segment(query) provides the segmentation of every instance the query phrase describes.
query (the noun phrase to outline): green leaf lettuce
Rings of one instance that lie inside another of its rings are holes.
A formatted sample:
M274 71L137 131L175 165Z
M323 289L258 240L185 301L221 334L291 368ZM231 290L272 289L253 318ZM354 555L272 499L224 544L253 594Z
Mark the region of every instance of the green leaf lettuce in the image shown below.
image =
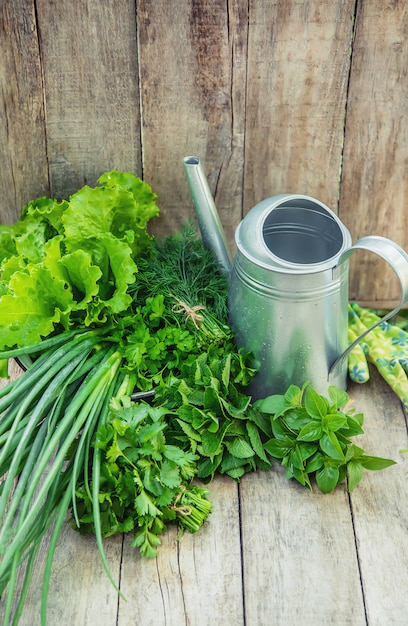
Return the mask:
M99 180L100 187L91 188L86 185L67 200L59 201L44 197L32 201L23 208L20 219L14 225L0 225L0 349L30 345L56 331L80 324L85 326L98 325L108 321L115 315L127 309L132 301L127 288L134 282L138 269L134 259L140 254L149 252L152 238L146 231L148 220L158 215L159 210L155 202L156 196L148 185L130 173L112 171L104 174Z

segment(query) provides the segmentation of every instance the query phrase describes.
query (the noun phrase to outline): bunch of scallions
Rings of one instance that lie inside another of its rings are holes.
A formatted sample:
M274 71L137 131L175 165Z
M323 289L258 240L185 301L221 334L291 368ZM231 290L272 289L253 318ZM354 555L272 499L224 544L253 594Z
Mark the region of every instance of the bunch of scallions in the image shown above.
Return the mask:
M24 607L38 551L47 545L42 592L41 623L46 624L47 598L54 554L62 527L68 519L82 533L94 533L104 566L112 583L116 586L105 558L103 539L116 533L133 532L135 545L147 558L156 556L161 534L170 523L196 533L212 512L205 484L218 472L238 479L246 472L271 467L262 445L263 437L272 435L266 419L253 409L244 391L255 372L251 367L251 358L237 350L227 323L226 286L212 257L190 226L159 241L147 233L147 222L159 213L151 187L131 174L110 171L99 178L99 187L84 187L65 202L42 197L28 204L16 224L0 226L0 375L6 376L8 359L18 359L26 367L21 377L0 389L0 590L5 624L17 624Z

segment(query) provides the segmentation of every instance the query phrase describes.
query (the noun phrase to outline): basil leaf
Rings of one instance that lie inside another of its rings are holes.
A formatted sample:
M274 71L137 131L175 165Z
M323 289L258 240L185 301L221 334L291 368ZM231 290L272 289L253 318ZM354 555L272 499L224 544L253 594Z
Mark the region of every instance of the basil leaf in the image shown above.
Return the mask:
M270 439L269 441L265 442L264 447L266 451L270 455L275 458L282 458L289 454L293 447L293 442L288 438L283 439Z
M316 481L319 488L323 493L329 493L333 491L338 484L339 476L339 470L338 468L328 464L326 464L316 472Z
M322 418L322 425L323 429L327 432L329 431L334 432L340 430L343 426L347 424L347 418L343 414L339 413L333 414L334 413L329 413Z
M253 405L262 412L274 415L275 419L281 416L288 410L292 408L291 404L289 403L283 395L271 395L264 399L258 400Z
M325 433L320 439L319 443L322 450L328 457L341 461L345 461L345 457L341 446L334 432Z
M348 491L352 491L358 484L361 480L363 475L363 466L361 462L353 461L347 463Z
M323 433L322 424L317 420L312 420L302 428L299 433L297 437L298 441L310 441L310 442L318 440L322 437Z
M336 409L343 407L349 402L349 396L346 392L341 389L337 387L332 385L328 389L329 396L332 402Z
M326 399L322 396L317 393L312 387L308 386L305 393L305 407L307 412L312 418L316 419L320 419L327 414L328 410L328 403Z
M392 460L384 458L363 455L358 459L363 467L370 470L379 470L384 469L393 465L397 463Z

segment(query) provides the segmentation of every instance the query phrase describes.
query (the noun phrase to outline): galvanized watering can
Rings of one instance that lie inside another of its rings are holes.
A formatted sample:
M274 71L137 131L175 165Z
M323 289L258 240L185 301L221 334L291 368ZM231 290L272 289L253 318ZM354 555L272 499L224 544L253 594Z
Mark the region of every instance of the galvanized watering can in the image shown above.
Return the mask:
M236 253L233 261L227 245L225 236L199 157L189 156L182 161L204 244L212 250L229 279L228 303L231 328L234 332L237 345L255 356L255 364L259 372L254 379L249 391L254 400L275 393L284 393L291 383L301 386L308 381L320 394L326 394L329 385L335 385L343 389L347 386L347 354L376 324L362 335L352 344L348 346L348 288L349 258L355 249L365 249L375 253L387 261L395 272L400 282L402 295L398 307L383 317L381 321L391 318L408 300L408 254L390 239L378 236L365 236L352 245L351 235L336 214L318 200L304 195L284 194L265 199L252 208L238 226L235 233Z

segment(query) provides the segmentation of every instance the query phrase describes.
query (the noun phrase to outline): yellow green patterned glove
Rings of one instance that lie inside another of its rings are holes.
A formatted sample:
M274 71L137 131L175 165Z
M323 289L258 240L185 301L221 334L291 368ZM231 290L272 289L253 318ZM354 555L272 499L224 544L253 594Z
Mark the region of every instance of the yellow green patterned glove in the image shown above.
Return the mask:
M348 357L348 368L350 379L357 383L364 383L368 381L370 377L369 368L367 360L368 347L363 338L363 340L356 344L349 354ZM361 324L357 314L349 304L348 327L348 341L349 345L355 342L362 333L361 328Z
M408 333L398 327L387 322L382 322L365 336L349 354L348 369L351 380L358 383L366 382L369 378L368 362L373 363L381 375L399 397L404 406L408 410ZM349 320L348 335L350 343L381 319L372 311L361 307L355 303L350 303L349 308Z

